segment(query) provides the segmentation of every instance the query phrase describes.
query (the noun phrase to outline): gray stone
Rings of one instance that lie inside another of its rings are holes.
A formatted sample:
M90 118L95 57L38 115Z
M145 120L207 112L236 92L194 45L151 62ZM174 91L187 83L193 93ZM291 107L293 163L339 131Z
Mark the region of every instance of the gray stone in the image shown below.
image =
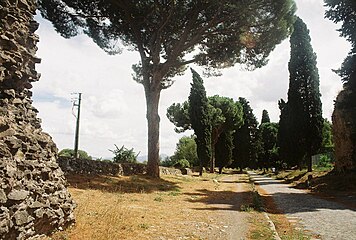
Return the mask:
M14 217L16 225L22 225L27 223L31 221L32 219L32 218L26 210L23 210L15 212Z
M29 205L29 208L39 208L47 206L46 205L37 201L33 202L33 203Z
M15 200L15 201L24 200L29 194L29 192L24 190L13 190L7 195L8 199Z
M3 189L0 189L0 203L4 203L8 200L7 199L6 195Z

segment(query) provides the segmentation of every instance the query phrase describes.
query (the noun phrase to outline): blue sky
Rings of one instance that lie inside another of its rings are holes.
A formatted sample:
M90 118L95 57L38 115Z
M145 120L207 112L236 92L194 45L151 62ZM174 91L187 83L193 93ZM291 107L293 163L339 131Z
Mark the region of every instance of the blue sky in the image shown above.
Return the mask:
M49 22L37 15L36 20L40 22L40 27L37 33L40 37L39 49L36 55L42 59L42 63L37 65L37 71L42 74L40 81L33 84L34 105L39 111L43 129L52 136L59 149L68 148L73 148L74 142L75 119L72 114L71 92L82 92L82 105L79 148L86 151L91 155L97 157L108 157L112 155L107 149L114 149L114 144L119 146L124 145L129 148L133 148L142 155L147 154L147 131L145 114L146 108L143 87L132 80L132 73L131 66L139 61L139 53L125 50L120 55L110 56L106 54L99 48L84 34L71 39L64 39L57 34ZM275 51L270 56L270 60L268 65L252 72L243 71L237 66L223 71L223 75L219 77L205 78L205 85L208 96L217 94L234 98L243 97L247 98L254 110L254 114L260 119L264 108L268 111L272 121L279 121L278 99L287 97L289 76L288 72L289 50L289 40L287 39L276 47ZM331 69L338 69L350 48L346 41L338 36L337 27L334 23L323 18L324 13L323 2L319 0L297 0L298 14L306 23L310 31L313 48L317 56L324 117L331 119L334 99L342 87L340 79ZM190 88L191 74L188 70L184 76L176 77L173 86L162 92L160 104L161 128L161 153L172 155L179 138L192 132L178 134L174 132L174 127L166 117L166 110L172 103L185 101L188 97ZM200 72L199 68L193 65L196 70Z

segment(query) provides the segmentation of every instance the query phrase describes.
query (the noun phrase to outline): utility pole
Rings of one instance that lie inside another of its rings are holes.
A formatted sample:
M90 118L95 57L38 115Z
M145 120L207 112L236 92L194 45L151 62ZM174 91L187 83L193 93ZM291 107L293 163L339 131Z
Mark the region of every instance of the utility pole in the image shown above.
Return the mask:
M79 136L79 130L80 116L81 98L82 93L77 93L78 95L78 100L77 104L75 99L73 102L73 108L76 107L77 107L76 124L75 136L74 149L74 158L77 159L78 159L79 155L78 154Z

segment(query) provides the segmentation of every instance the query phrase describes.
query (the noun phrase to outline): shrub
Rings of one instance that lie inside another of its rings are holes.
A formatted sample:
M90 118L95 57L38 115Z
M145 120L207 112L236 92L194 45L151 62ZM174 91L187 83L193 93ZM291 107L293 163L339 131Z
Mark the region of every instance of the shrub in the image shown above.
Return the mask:
M73 158L74 156L74 150L72 149L63 149L57 154L61 157L69 157ZM86 152L82 150L78 150L79 159L83 159L92 160L92 157Z
M135 153L133 148L131 149L127 149L124 145L120 148L117 147L117 145L113 145L117 148L113 150L108 150L110 151L114 154L113 161L116 163L137 163L137 158L138 154Z
M190 164L188 160L184 159L179 159L179 160L175 162L174 167L177 168L189 168L190 166Z

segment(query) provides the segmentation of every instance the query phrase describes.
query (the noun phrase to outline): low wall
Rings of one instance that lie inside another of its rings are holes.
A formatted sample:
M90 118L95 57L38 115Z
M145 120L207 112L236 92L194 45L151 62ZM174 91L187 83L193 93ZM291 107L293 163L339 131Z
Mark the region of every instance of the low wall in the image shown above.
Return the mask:
M98 174L118 176L122 176L139 175L146 174L147 170L145 164L137 163L117 163L104 161L81 159L76 159L65 157L58 157L58 163L61 168L65 173L88 174ZM160 175L178 175L182 174L182 170L172 168L160 167Z

